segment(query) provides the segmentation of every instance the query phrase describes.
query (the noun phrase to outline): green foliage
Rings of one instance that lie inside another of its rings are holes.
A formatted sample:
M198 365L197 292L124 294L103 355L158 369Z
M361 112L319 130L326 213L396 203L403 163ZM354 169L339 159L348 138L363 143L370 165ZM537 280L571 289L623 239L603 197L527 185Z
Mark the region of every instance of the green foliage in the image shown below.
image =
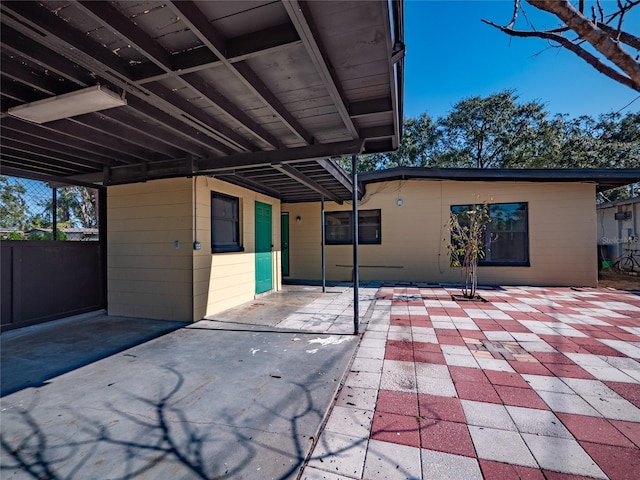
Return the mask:
M6 240L15 241L25 240L24 236L22 232L16 232L10 232L9 234L5 235L2 236L2 240Z
M640 168L640 113L607 113L594 118L587 116L572 118L562 114L550 115L541 102L522 102L514 90L508 90L484 97L469 97L455 104L448 114L435 120L425 112L417 118L404 119L402 141L397 151L359 156L358 172L366 172L403 166L448 168ZM341 164L347 171L351 171L351 159L345 159ZM621 189L616 195L628 196L629 189Z
M48 231L46 232L33 232L28 235L28 240L34 240L38 241L53 240L53 233ZM57 241L66 241L68 238L65 232L64 232L57 228Z
M451 212L448 222L445 226L450 233L450 239L443 238L450 255L452 267L459 267L463 269L464 277L462 289L463 296L471 299L476 297L477 285L477 274L478 260L485 257L485 233L488 225L492 220L490 216L488 204L486 200L481 204L475 204L461 213Z
M24 196L26 192L26 188L22 185L18 183L12 183L4 176L0 175L0 227L5 228L13 228L19 230L23 230L27 222L27 214L26 203Z

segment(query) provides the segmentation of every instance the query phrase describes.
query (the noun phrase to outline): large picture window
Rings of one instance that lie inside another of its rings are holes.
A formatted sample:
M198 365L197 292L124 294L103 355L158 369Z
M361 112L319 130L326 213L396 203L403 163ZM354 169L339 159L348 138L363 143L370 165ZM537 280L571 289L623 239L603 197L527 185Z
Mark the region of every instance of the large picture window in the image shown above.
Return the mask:
M353 211L339 211L337 212L325 212L325 243L329 245L348 244L353 244L353 222ZM358 218L359 222L358 235L359 244L381 244L381 211L377 209L375 210L363 210L358 212Z
M212 192L211 197L211 227L212 253L231 252L242 251L242 246L240 240L239 200L238 198Z
M513 266L529 266L528 223L528 205L525 201L520 203L498 203L489 205L489 214L491 221L487 226L485 234L485 257L478 260L478 265ZM473 207L470 205L451 206L451 211L458 214L462 225L465 212Z

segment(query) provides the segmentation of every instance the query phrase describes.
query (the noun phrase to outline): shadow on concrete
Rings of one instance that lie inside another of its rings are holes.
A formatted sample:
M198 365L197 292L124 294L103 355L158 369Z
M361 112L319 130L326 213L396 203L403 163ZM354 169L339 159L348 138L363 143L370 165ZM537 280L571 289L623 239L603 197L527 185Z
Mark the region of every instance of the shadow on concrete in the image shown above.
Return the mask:
M90 316L84 315L50 322L3 333L0 337L0 375L1 381L0 396L4 396L29 387L39 387L45 385L50 379L145 342L190 324L182 322L109 316L102 314Z
M2 477L62 479L87 478L131 479L138 478L231 479L271 478L284 479L295 478L307 456L356 347L357 339L347 337L312 354L308 349L317 335L280 333L276 339L272 333L180 329L173 333L56 378L43 388L25 389L2 399L2 433L0 437Z

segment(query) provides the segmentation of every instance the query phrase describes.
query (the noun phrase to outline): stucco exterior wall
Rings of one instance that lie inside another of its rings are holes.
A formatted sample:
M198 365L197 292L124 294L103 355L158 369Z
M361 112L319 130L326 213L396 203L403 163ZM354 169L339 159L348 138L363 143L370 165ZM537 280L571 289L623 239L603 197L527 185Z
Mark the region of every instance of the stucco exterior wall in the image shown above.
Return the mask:
M528 202L530 267L481 266L479 272L479 282L483 284L528 285L566 285L597 286L597 269L595 187L591 184L428 181L410 180L368 184L365 196L359 205L359 209L381 209L381 245L360 245L360 279L365 280L440 282L459 282L461 278L460 270L449 267L449 256L443 239L449 236L445 227L451 206L487 200L491 203ZM320 207L317 203L283 204L282 211L289 213L291 219L301 216L301 222L292 221L290 231L290 278L317 280L321 278ZM351 279L352 245L326 245L327 279L344 282ZM325 206L326 211L349 210L351 205L339 205L329 202ZM402 206L397 205L398 198L402 198Z
M107 237L107 264L108 306L110 314L189 321L195 321L251 300L255 298L255 200L272 205L273 266L272 273L274 290L281 290L280 257L280 204L278 200L212 178L197 177L154 181L108 188ZM212 254L211 248L211 191L239 198L242 243L244 248L242 252ZM194 250L195 240L199 241L202 249Z
M188 321L192 318L192 189L190 179L167 179L135 184L107 187L107 293L109 314Z

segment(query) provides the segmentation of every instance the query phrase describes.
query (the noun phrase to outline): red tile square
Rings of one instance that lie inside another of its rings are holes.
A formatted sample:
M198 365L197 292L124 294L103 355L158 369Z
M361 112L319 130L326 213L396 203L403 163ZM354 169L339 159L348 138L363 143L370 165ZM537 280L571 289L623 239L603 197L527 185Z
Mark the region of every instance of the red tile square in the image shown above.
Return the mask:
M447 453L466 456L475 458L475 450L466 424L432 419L421 419L420 424L420 432L421 448L439 451Z
M440 396L423 394L418 394L418 399L419 413L421 417L430 419L451 421L453 422L466 423L466 419L459 398L444 397Z
M563 354L558 352L530 352L532 356L542 363L566 364L575 365L575 363L569 358Z
M485 370L484 372L491 384L496 385L502 385L523 388L530 388L528 383L522 378L520 374L511 372L507 372L491 370Z
M604 383L613 390L628 401L635 405L636 407L640 408L640 384L606 381Z
M640 469L640 455L637 448L629 448L591 443L581 441L579 443L609 478L619 480L637 480Z
M434 331L438 338L441 337L460 337L460 336L459 332L455 329L443 328L435 328Z
M636 446L640 447L640 423L623 421L617 420L610 420L611 424L633 442Z
M382 412L376 412L373 421L370 438L377 440L420 448L420 431L418 421L418 417L410 416L406 416Z
M454 383L463 382L489 382L485 374L482 369L456 366L449 366L448 368Z
M576 439L593 443L622 446L630 448L634 448L634 444L611 424L608 420L603 418L557 412L556 415L564 424Z
M625 355L618 351L604 344L598 345L585 345L582 347L590 353L597 355L611 356L618 357L624 357Z
M456 390L460 399L471 400L498 404L502 403L493 386L487 382L473 382L464 381L455 383Z
M512 333L531 333L531 331L519 322L515 321L510 321L501 320L499 323L505 331Z
M392 346L387 346L385 349L384 359L389 360L408 361L413 362L414 360L413 350L411 349L400 348Z
M592 332L592 338L603 339L618 340L618 338L614 335L610 333L600 330Z
M463 338L459 336L447 336L437 335L437 339L440 344L445 345L455 345L464 346L466 345Z
M416 394L412 393L401 392L384 390L380 390L378 394L378 399L375 408L376 412L385 412L400 415L417 417L419 415L418 404L418 399Z
M548 363L544 363L544 366L556 376L561 377L565 377L583 379L595 379L595 377L585 370L578 365L560 364Z
M404 320L406 319L393 318L393 316L390 320L390 325L397 326L411 326L411 321L408 319Z
M520 374L530 374L535 375L554 376L545 366L538 362L511 361L508 362L516 372Z
M486 337L482 331L476 330L459 329L458 331L463 338L469 338L481 340L486 340Z
M417 351L423 351L430 352L441 353L441 349L439 344L435 343L418 342L414 342L413 345L414 352Z
M487 460L479 459L479 462L484 480L544 480L544 477L541 471L535 468L521 466L502 463Z
M414 356L415 362L437 364L446 365L445 357L442 353L423 351L415 351Z
M493 385L500 398L505 405L517 406L522 407L546 410L550 410L548 406L532 388L522 388L500 385Z
M413 350L413 342L405 340L387 340L386 342L386 346L387 348L391 347L399 349L409 350Z
M587 477L578 475L568 474L563 473L554 471L542 470L543 475L546 480L593 480L593 477Z

